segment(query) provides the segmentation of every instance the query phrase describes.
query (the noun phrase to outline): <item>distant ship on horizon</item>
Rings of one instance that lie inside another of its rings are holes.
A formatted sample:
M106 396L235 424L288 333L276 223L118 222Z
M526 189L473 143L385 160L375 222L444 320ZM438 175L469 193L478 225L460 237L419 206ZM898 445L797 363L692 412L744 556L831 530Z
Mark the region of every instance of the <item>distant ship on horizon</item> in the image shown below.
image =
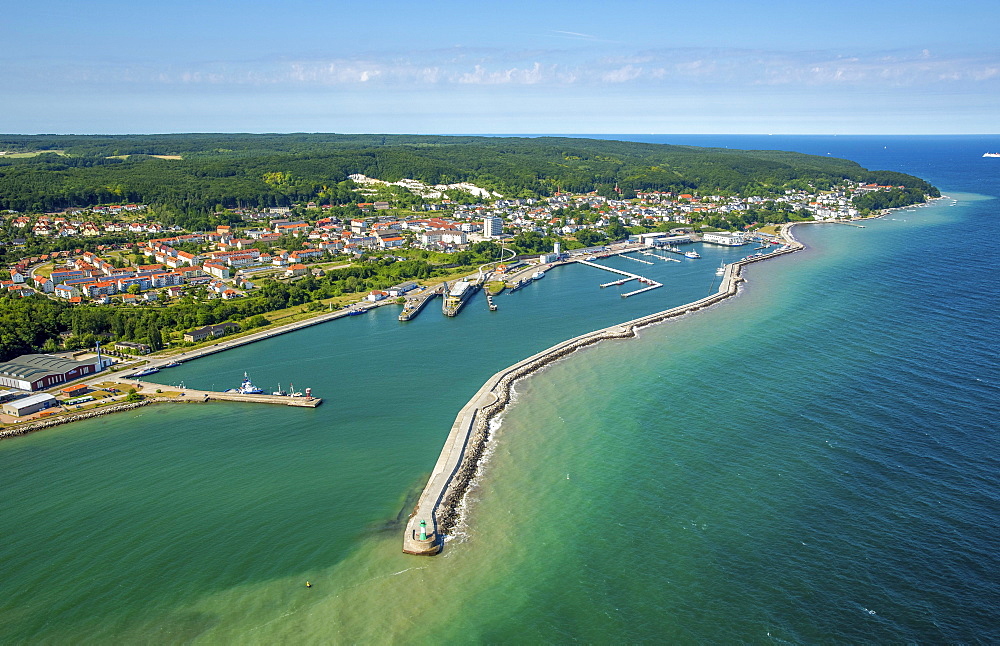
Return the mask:
M983 154L983 157L1000 158L1000 153L994 153L988 152Z

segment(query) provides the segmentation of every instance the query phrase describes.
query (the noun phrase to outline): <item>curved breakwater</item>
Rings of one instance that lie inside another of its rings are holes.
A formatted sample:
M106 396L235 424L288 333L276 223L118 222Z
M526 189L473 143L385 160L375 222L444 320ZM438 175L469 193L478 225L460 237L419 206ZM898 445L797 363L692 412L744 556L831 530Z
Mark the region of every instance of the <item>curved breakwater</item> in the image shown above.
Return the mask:
M580 349L605 340L634 338L638 329L711 306L738 293L740 283L745 281L741 274L743 266L801 250L805 247L790 233L795 223L782 225L781 234L787 246L784 250L761 256L734 262L728 265L717 292L699 300L586 334L564 341L494 374L459 412L432 473L409 518L404 533L403 552L416 555L435 555L442 549L443 538L460 520L460 505L476 474L490 435L490 421L502 412L510 401L512 387L515 382Z

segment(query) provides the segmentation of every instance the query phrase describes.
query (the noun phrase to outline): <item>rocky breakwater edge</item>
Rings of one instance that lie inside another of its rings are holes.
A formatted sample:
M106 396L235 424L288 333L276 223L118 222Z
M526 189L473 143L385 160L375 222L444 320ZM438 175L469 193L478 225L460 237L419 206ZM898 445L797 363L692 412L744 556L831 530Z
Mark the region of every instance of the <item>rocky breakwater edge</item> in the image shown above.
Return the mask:
M740 284L746 281L741 274L744 266L804 249L804 245L795 239L791 232L794 222L782 226L780 233L786 244L785 249L766 255L738 261L728 265L717 292L703 299L576 337L551 347L493 375L459 413L440 457L408 521L404 535L403 552L416 555L434 555L442 549L443 537L453 531L462 519L463 503L480 470L482 460L491 437L491 421L502 413L511 400L513 387L517 381L530 375L582 348L607 340L635 338L639 329L712 306L738 293Z
M145 399L140 401L115 404L83 412L66 415L61 415L22 424L0 430L0 439L3 439L25 435L33 432L76 421L94 418L114 413L124 412L152 404L158 401L154 399Z

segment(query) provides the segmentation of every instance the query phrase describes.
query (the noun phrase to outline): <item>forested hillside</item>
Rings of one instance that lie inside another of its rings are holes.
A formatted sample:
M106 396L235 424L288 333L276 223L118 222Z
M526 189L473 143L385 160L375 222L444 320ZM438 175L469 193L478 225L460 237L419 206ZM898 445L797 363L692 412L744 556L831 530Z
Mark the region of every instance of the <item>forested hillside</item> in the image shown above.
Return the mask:
M113 136L0 135L0 184L0 208L21 211L51 211L70 207L119 202L137 202L168 205L189 212L206 213L221 207L267 207L314 199L336 204L350 200L350 192L337 185L354 172L389 181L410 177L431 184L468 181L510 197L547 196L556 191L612 193L616 185L626 198L640 190L760 195L775 194L787 188L824 187L845 179L903 186L933 195L937 190L919 178L898 173L869 171L847 160L777 151L748 151L557 137L523 138L305 134L267 135L229 134Z

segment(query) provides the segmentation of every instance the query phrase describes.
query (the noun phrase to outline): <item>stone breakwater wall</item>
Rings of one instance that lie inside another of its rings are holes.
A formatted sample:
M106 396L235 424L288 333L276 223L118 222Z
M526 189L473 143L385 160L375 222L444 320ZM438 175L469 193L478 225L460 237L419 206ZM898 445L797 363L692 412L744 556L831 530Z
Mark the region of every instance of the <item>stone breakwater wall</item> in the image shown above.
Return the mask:
M436 554L441 548L441 536L449 532L460 522L462 502L476 476L490 436L490 422L505 409L511 399L512 389L515 382L580 349L606 340L635 338L638 329L711 306L738 293L739 285L746 280L741 275L743 266L798 251L805 247L791 235L792 225L784 225L780 231L787 247L783 250L729 264L717 292L700 300L591 333L563 342L495 374L460 412L440 458L409 520L404 537L403 552L414 554ZM432 520L428 541L416 541L418 520Z
M504 373L492 390L495 401L479 409L465 453L465 458L453 476L441 502L435 511L435 519L440 532L447 534L460 521L460 505L475 477L490 437L490 422L505 409L511 399L513 386L515 382L574 352L579 349L605 340L631 338L635 336L633 328L623 328L615 332L607 330L582 338L545 354L528 363L520 364Z
M138 402L122 403L74 414L56 416L22 424L11 428L0 430L0 439L25 435L29 433L76 421L99 417L105 415L126 411L156 403L155 400L146 399Z

